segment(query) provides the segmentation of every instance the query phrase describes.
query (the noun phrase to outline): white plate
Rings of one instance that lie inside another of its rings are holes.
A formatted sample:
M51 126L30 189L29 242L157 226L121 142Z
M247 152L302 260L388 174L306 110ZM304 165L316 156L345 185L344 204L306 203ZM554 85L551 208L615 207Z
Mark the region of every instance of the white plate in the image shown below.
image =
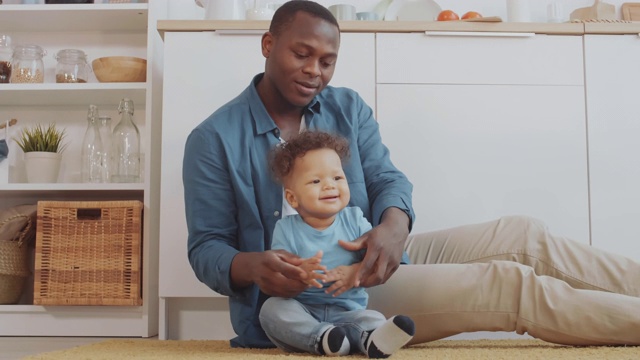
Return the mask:
M394 0L387 9L384 19L386 21L436 21L438 15L442 10L440 6L433 0Z

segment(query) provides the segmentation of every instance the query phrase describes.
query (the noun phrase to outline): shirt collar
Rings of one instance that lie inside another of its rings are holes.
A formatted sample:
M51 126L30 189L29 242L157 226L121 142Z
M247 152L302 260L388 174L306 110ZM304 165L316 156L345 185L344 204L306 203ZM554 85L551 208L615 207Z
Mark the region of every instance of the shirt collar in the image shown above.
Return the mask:
M259 135L267 133L277 128L275 123L268 113L261 99L258 94L256 86L263 77L265 73L260 73L253 78L250 85L246 90L246 94L248 98L250 110L255 125L256 133ZM321 103L316 95L305 109L305 114L309 112L314 113L320 113Z

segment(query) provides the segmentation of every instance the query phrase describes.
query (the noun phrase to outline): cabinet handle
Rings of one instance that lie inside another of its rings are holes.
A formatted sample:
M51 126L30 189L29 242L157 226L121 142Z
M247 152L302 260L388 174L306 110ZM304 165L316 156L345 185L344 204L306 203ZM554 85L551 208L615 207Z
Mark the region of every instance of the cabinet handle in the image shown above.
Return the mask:
M514 32L459 32L437 31L425 31L425 34L429 36L441 36L464 37L526 37L533 37L537 34L533 33L525 32L520 33Z
M223 29L221 30L216 30L215 33L217 33L221 35L262 35L268 30L252 30L238 29L234 30L228 29Z

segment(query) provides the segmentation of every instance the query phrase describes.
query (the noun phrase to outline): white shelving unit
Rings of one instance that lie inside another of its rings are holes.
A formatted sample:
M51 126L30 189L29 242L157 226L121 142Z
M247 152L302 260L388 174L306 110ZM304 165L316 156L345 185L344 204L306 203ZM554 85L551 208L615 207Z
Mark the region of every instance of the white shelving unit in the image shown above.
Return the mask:
M47 32L88 31L96 30L107 31L146 31L147 27L148 3L123 3L121 4L57 4L35 5L2 5L1 10L3 14L0 30L23 31L43 31Z
M123 93L127 93L137 107L145 104L146 98L147 84L143 83L105 83L67 84L45 83L43 84L0 84L0 106L57 106L61 104L83 106L89 103L117 104Z
M19 123L11 128L10 139L21 127L39 123L55 122L66 129L68 146L63 155L61 174L56 184L30 184L25 182L22 166L22 153L13 140L8 140L10 146L8 183L0 183L0 208L46 200L139 200L144 202L143 255L143 305L138 307L120 306L32 306L32 277L19 304L13 305L0 305L0 336L116 336L147 337L157 335L158 302L157 277L157 231L150 221L157 217L157 198L152 191L158 181L152 172L153 150L153 113L152 100L154 96L153 77L153 45L157 36L155 23L150 15L150 4L145 3L121 4L6 5L0 5L0 34L10 34L14 44L31 43L41 45L47 52L45 59L45 82L41 84L0 84L0 121L16 118ZM86 126L86 112L89 104L98 104L101 114L112 116L112 128L120 120L117 110L118 102L125 97L131 98L135 105L135 120L140 130L144 155L144 182L132 184L85 184L79 182L79 164L80 148ZM55 84L55 52L72 47L86 52L90 66L93 59L104 56L136 56L148 59L147 83L99 83L92 72L87 83L77 84Z

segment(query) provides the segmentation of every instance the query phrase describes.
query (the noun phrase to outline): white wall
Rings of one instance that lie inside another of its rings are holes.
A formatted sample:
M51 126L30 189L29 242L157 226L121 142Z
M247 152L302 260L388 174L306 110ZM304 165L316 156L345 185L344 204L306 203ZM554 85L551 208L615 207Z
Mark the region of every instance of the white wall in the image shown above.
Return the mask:
M506 20L506 0L487 0L470 2L469 0L436 0L442 9L451 9L461 15L466 12L471 10L479 12L485 16L499 16ZM568 20L570 12L578 8L590 6L595 2L592 0L528 0L531 13L531 21L536 22L547 22L547 6L551 3L561 3L564 14L564 18ZM204 16L204 10L196 6L194 0L171 0L169 6L169 19L202 19ZM350 4L356 6L357 11L372 11L381 0L315 0L327 7L334 4ZM620 10L620 6L629 0L604 0L605 3L616 5L616 11L618 18L621 18ZM285 0L262 0L272 2L282 2ZM18 0L5 0L5 2L10 1L20 1Z

